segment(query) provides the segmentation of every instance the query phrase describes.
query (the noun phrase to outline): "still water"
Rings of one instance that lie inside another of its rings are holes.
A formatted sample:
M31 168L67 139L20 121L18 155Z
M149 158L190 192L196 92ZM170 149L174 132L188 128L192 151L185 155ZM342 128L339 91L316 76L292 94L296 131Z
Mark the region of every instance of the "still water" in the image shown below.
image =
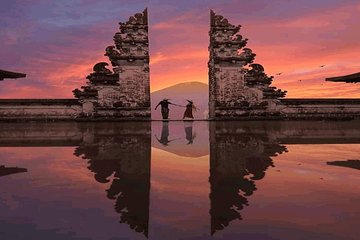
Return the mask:
M290 239L358 239L360 218L360 122L157 122L145 123L0 123L0 240L36 239L68 240L89 239L100 240L143 239L169 240L176 239L257 239L261 240Z

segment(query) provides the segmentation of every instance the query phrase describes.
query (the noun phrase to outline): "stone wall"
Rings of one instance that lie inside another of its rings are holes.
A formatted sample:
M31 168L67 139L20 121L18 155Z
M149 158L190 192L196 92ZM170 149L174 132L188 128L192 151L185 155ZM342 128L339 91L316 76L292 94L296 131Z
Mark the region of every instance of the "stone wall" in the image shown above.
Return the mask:
M305 120L314 119L342 120L359 119L360 117L360 99L282 99L280 102L281 104L275 106L276 111L280 113L280 117L283 119L301 119Z
M62 120L72 120L78 117L82 112L82 106L77 99L1 99L0 102L0 121L29 120L39 120L43 121Z
M243 110L236 107L217 107L215 113L215 120L347 120L360 119L360 99L325 99L327 98L319 99L290 99L285 98L267 105L266 109L257 108L253 108L249 111Z
M121 67L120 81L122 85L120 89L120 94L124 96L123 101L123 106L132 107L136 108L137 107L150 107L150 84L149 79L148 62L144 65L135 66L129 65Z

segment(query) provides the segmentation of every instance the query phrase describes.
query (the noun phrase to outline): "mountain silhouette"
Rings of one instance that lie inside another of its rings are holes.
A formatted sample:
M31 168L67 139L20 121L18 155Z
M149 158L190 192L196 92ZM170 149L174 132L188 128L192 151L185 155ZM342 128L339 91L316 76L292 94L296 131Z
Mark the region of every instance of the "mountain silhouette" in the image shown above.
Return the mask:
M208 107L208 85L204 83L198 82L187 82L174 85L151 93L151 97L152 119L162 119L160 109L154 110L155 106L164 98L170 99L169 101L180 105L185 106L187 103L186 99L193 101L195 105L199 110L194 113L195 119L204 119L207 117ZM182 119L185 108L176 106L170 105L169 119Z

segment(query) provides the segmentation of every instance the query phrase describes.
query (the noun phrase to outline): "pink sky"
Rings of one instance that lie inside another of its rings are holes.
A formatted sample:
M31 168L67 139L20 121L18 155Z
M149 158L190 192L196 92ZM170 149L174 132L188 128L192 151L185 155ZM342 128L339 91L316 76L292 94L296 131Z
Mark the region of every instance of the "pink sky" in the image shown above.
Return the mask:
M258 0L247 3L240 1L206 1L199 3L188 1L175 2L169 1L124 1L120 4L111 0L100 3L91 1L84 5L82 1L67 1L51 5L43 1L30 0L23 2L6 0L0 4L1 50L0 68L27 73L27 79L1 81L0 98L72 98L72 90L79 87L85 83L85 78L96 62L108 60L103 56L105 47L113 44L112 38L118 27L118 21L124 21L133 13L141 11L148 5L150 28L150 63L151 91L155 91L178 83L196 81L207 83L208 79L207 70L208 53L209 9L211 8L228 18L231 24L242 24L241 34L249 40L248 45L257 55L255 62L263 65L267 73L275 76L273 85L288 91L287 97L360 97L360 85L325 82L324 78L360 72L360 39L359 22L360 6L358 1L342 1L338 0L322 1L272 1ZM275 75L282 72L280 76Z

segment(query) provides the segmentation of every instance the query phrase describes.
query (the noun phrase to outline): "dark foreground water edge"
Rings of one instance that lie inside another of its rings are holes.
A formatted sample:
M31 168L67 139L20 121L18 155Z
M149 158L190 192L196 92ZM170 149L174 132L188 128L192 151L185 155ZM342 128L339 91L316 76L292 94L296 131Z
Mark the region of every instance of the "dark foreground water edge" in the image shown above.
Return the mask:
M359 161L360 157L360 122L293 122L186 122L90 123L0 123L0 239L167 239L357 239L359 233L360 207Z

